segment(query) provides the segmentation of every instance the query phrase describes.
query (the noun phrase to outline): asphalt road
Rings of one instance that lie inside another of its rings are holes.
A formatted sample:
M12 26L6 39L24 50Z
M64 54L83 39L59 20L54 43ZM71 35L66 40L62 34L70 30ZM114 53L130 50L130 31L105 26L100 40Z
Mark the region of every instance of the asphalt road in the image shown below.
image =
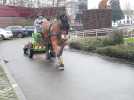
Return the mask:
M23 45L29 41L29 38L24 38L26 39L9 40L2 42L0 42L0 56L5 59L9 60L8 66L11 73L21 88L27 100L134 100L134 65L130 64L127 64L127 63L123 61L119 61L116 59L111 59L91 54L89 54L67 50L65 50L63 56L65 64L65 70L60 72L52 62L49 62L44 59L46 57L43 55L38 55L34 57L34 60L30 60L30 59L24 56L22 51Z

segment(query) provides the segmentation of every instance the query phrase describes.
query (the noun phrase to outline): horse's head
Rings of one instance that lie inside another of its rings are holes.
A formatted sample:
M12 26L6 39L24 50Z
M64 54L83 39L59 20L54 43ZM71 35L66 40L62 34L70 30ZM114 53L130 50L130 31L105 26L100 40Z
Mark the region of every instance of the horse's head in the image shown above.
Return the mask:
M59 16L59 20L61 21L61 26L60 24L61 28L61 36L63 39L67 37L68 33L68 31L70 27L68 20L68 17L64 14L63 14Z
M68 31L70 27L69 25L68 18L65 14L63 14L59 16L59 18L61 22L61 30L66 32L64 33L67 34L68 34Z

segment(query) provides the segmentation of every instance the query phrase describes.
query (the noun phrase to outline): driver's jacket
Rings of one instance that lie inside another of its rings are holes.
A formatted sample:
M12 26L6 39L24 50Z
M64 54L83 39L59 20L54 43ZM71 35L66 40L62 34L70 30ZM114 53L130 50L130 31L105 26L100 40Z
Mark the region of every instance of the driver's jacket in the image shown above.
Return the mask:
M42 31L42 25L41 25L43 21L43 19L41 19L37 18L36 20L35 18L34 25L34 33L41 33Z

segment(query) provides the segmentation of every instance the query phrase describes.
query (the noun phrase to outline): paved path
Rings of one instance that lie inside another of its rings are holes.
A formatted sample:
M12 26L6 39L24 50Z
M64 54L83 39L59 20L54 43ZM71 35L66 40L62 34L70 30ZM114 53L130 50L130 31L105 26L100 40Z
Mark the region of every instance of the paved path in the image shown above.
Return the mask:
M34 58L34 60L31 60L23 55L22 48L24 44L28 42L29 38L24 38L26 39L20 39L2 42L0 44L0 56L4 58L9 60L8 66L11 73L20 86L25 95L27 99L28 100L134 100L134 65L128 64L122 61L113 60L101 57L95 55L77 52L67 51L64 52L65 69L64 71L60 71L56 69L53 63L50 63L44 60L44 55L39 56L39 55Z

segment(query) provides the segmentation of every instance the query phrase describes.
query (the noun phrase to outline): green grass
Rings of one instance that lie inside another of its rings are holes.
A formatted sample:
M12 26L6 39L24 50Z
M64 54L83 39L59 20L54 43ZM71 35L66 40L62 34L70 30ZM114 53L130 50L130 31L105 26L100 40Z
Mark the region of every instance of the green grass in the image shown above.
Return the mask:
M124 38L125 42L130 43L134 43L134 37L130 38Z

